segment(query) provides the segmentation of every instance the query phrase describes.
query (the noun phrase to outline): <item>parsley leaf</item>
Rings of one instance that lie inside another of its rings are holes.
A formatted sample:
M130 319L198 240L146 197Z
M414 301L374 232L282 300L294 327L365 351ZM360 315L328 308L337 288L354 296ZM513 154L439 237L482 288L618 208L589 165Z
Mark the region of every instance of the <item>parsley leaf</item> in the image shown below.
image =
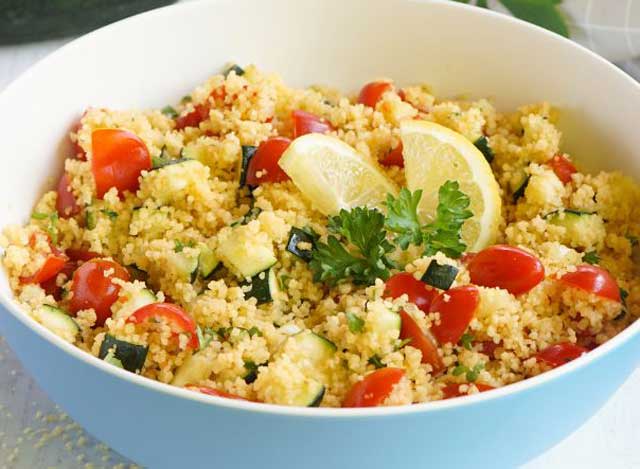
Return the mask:
M55 245L58 241L58 230L57 225L59 217L57 212L53 212L49 214L45 213L34 212L31 216L32 219L37 220L48 220L48 223L45 229L46 229L51 241Z
M474 364L473 368L469 368L465 365L459 364L451 371L454 376L459 376L464 374L468 382L473 382L477 380L480 372L484 369L484 363L479 363L475 365Z
M434 221L425 225L419 225L417 209L423 191L417 191L413 194L406 189L402 189L397 199L389 195L386 203L388 211L386 226L389 230L397 233L396 241L403 250L410 244L425 245L424 255L433 255L438 252L442 252L449 257L456 258L460 256L467 247L461 240L461 229L466 219L470 218L473 214L468 208L470 204L470 198L460 190L458 182L454 181L447 181L440 187L438 192L439 200Z
M161 113L168 117L172 119L175 119L178 115L178 113L172 106L168 105L163 108L162 107Z
M385 218L383 214L375 209L357 207L349 211L342 209L339 215L330 218L328 226L330 232L335 233L328 236L327 243L318 241L312 255L312 259L309 265L314 274L314 281L321 281L332 285L349 278L356 284L370 285L378 278L387 279L390 275L389 268L395 266L387 256L394 248L392 244L387 241L384 226Z
M350 312L346 312L346 317L349 330L353 333L359 333L363 331L364 325L364 320L354 313Z
M420 245L423 239L422 227L418 219L417 208L423 192L419 189L412 194L408 189L402 188L397 199L388 193L386 203L387 211L386 228L397 234L395 241L403 250L406 250L409 244Z
M465 333L461 336L460 341L460 345L464 347L465 349L470 350L472 349L472 342L473 342L475 338L472 334L468 333Z
M583 256L583 261L592 265L597 264L600 262L600 258L596 251L588 251L590 252L586 252Z
M218 336L214 329L209 327L205 327L204 329L199 326L196 327L196 332L199 342L199 350L205 349L211 342L213 340Z
M374 366L376 369L385 368L386 366L381 360L381 358L376 354L369 358L368 363Z
M255 327L257 326L252 326L248 331L249 336L252 337L255 335L262 337L263 334L262 333L259 328Z

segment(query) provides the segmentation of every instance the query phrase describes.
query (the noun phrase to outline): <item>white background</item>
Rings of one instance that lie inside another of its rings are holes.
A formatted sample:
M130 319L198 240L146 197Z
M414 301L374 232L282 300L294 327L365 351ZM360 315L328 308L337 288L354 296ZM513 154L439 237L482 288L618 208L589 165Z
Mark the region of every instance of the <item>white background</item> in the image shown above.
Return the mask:
M47 423L41 415L55 414L59 412L21 367L0 337L0 468L81 468L91 461L93 468L110 467L117 463L130 464L127 460L112 452L94 447L98 443L69 421L62 422L67 430L39 449L33 448L35 442L46 431L60 424L55 422ZM606 468L611 469L625 469L640 468L640 368L600 411L580 429L553 449L523 467L527 469L555 468L570 469ZM40 58L62 45L66 41L52 41L31 45L8 47L0 47L0 90L25 69ZM640 72L632 62L623 67L631 73ZM4 148L4 160L11 158L11 149ZM65 442L74 444L71 449L65 448ZM83 438L87 438L87 443L83 445Z

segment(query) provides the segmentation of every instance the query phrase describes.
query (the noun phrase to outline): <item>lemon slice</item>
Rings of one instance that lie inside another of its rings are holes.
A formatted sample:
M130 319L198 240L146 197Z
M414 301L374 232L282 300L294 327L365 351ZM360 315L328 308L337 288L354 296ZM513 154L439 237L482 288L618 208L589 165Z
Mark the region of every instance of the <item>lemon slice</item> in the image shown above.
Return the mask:
M314 207L326 215L336 214L342 209L349 209L360 206L383 208L387 193L397 195L397 188L377 167L349 145L334 137L316 133L305 135L295 139L281 157L278 164L287 174L305 197L309 199Z
M474 215L463 224L462 238L470 251L479 250L495 242L501 217L501 201L498 184L489 165L481 152L468 140L462 135L441 125L425 121L412 120L402 122L400 127L407 185L411 192L422 188L423 194L419 207L419 215L423 222L430 222L435 215L438 202L438 189L448 180L459 181L460 188L470 199L470 209Z

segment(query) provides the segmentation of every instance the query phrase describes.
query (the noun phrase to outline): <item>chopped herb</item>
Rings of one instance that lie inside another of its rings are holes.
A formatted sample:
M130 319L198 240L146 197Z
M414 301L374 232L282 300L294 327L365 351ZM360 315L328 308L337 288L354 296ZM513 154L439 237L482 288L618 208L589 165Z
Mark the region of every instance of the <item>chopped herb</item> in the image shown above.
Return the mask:
M182 252L185 247L189 247L191 248L195 246L194 242L193 241L183 242L179 240L175 240L174 242L175 246L174 247L174 251L177 253Z
M310 263L310 267L314 274L314 280L324 282L333 285L345 279L351 279L355 284L372 285L377 278L387 279L390 275L389 268L394 266L393 262L386 256L395 248L387 240L384 228L385 216L376 209L357 207L349 211L342 209L340 214L329 219L329 229L332 234L328 236L327 243L318 241Z
M163 108L162 108L161 112L166 116L172 119L175 119L178 115L178 113L172 106L168 105Z
M637 246L639 242L639 238L638 237L633 235L627 234L626 237L629 241L631 243L632 247Z
M594 265L599 263L600 262L600 258L596 251L588 251L590 252L586 252L583 256L583 261L587 263L592 264Z
M419 190L412 194L408 189L402 189L397 199L388 194L386 203L388 212L385 226L391 231L397 234L395 240L402 249L406 249L409 244L425 245L424 255L433 255L440 251L451 258L458 258L467 248L461 238L461 229L466 219L470 218L473 214L468 208L470 204L469 196L460 191L458 181L447 181L438 189L439 200L434 221L425 225L421 225L418 219L417 208L423 192Z
M58 241L58 230L57 225L59 218L57 212L53 212L49 214L43 213L34 212L31 216L32 219L39 220L48 220L48 224L45 228L50 238L51 242L55 245Z
M466 372L469 369L465 366L460 364L453 369L452 373L454 376L458 376Z
M383 362L382 364L381 358L376 354L369 358L368 363L374 366L376 369L385 368L386 366Z
M181 98L181 103L184 104L192 101L192 97L190 95L186 95Z
M362 332L365 323L364 320L354 313L350 312L346 312L346 317L349 330L353 333L358 333Z
M523 181L519 187L515 190L512 197L513 197L513 202L515 203L524 195L530 179L530 175L526 175L525 179Z
M261 331L255 326L252 326L248 331L249 336L252 337L255 335L262 337L263 335Z
M94 230L97 225L97 221L96 216L93 210L87 209L85 212L85 224L87 229L90 230Z
M202 328L200 326L196 326L196 331L199 342L199 350L202 350L208 347L212 340L213 340L217 337L217 333L212 328L208 327Z
M283 291L287 289L289 280L290 280L290 276L289 276L285 274L281 274L278 278L280 289L283 290Z
M460 345L464 348L468 350L472 350L472 344L475 338L472 334L468 333L465 333L461 336L460 341Z
M244 367L247 372L244 377L245 383L249 384L253 383L257 378L258 369L258 365L252 361L248 360L244 362Z
M629 292L623 288L619 288L620 295L622 303L626 308L626 304L627 305L626 301L629 295Z
M45 213L40 213L34 212L31 216L32 219L41 220L48 219L50 215Z
M484 363L478 363L471 369L464 365L458 364L452 371L453 376L459 376L465 374L466 379L468 382L472 382L476 381L479 376L479 374L484 368Z
M412 338L409 337L398 342L396 346L395 345L395 350L399 350L405 346L410 344L412 342Z
M489 142L486 136L481 136L473 143L481 152L484 156L488 163L492 162L495 156L489 144Z
M116 219L118 217L118 213L114 211L105 209L102 209L101 212L106 215L112 220Z
M245 74L245 71L241 67L236 64L234 64L228 68L227 69L224 74L226 78L233 70L237 76L241 76Z
M215 331L218 337L219 337L223 340L228 340L229 336L231 333L233 329L233 327L227 327L229 328L223 327L221 327Z

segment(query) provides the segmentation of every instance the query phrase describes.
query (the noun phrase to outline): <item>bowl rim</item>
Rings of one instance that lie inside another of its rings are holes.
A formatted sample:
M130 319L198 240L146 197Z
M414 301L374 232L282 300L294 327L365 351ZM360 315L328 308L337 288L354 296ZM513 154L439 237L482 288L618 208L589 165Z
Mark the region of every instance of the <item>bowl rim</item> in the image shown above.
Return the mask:
M73 357L103 372L149 390L215 407L219 406L231 410L294 417L321 419L329 418L333 419L404 416L410 414L425 414L478 405L533 390L549 382L556 381L599 360L640 333L640 320L637 320L611 339L588 353L562 366L536 376L486 392L443 400L399 406L362 408L298 407L237 400L207 395L157 381L117 368L65 341L24 313L11 295L0 293L0 305L34 333ZM573 48L573 53L583 55L627 81L629 85L640 91L640 84L622 70L594 52L577 43L550 31L513 17L501 13L456 2L445 2L441 0L386 0L430 5L434 8L457 10L478 18L489 17L496 21L515 24L521 29L540 36L546 36L562 47ZM166 6L135 15L108 25L74 39L46 56L18 76L0 93L0 109L4 100L16 90L20 83L44 68L53 60L96 36L108 34L124 23L141 21L141 17L150 18L163 15L171 15L174 11L192 9L197 10L230 0L196 0ZM7 273L2 269L2 276Z

